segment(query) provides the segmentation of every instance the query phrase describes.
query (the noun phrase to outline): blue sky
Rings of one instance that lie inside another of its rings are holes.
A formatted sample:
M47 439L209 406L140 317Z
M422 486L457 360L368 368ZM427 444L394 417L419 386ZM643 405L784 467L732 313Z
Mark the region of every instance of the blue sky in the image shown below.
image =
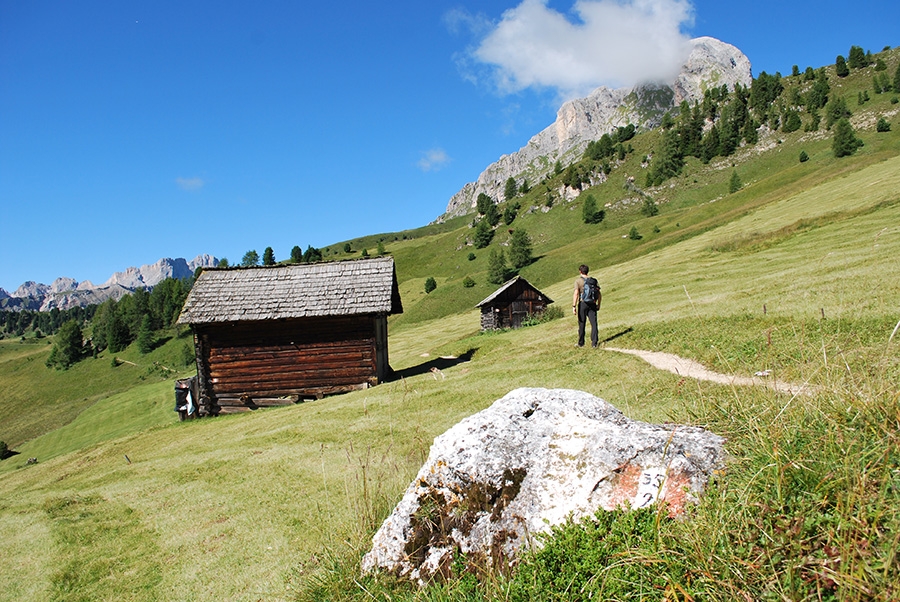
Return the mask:
M272 246L277 260L288 256L293 245L322 247L361 235L419 227L441 215L450 197L503 154L515 151L554 120L561 100L599 86L627 84L663 67L685 38L708 35L737 46L751 59L754 74L829 64L855 44L874 52L899 43L900 4L893 0L854 3L694 0L471 1L365 2L230 1L82 2L0 0L0 287L11 292L28 279L48 284L61 275L102 284L113 272L171 257L191 258L205 252L238 264L245 251Z

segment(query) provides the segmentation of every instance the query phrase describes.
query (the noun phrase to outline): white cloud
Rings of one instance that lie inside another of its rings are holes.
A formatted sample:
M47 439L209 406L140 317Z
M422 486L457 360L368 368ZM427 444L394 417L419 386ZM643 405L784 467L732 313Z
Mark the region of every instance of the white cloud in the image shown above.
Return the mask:
M584 96L598 86L622 87L650 81L668 81L676 75L690 52L689 37L681 32L681 27L693 23L693 7L688 0L577 0L568 16L549 8L546 0L523 0L518 6L504 12L499 22L485 35L481 36L476 48L470 52L471 59L492 68L495 86L503 93L512 93L528 88L554 88L565 98ZM456 23L465 23L463 19L456 17Z
M177 184L181 189L188 191L195 191L200 189L206 184L205 180L199 177L184 178L180 177L175 179Z
M437 171L441 169L452 160L442 148L434 148L425 152L418 162L417 164L419 169L425 172L433 171Z

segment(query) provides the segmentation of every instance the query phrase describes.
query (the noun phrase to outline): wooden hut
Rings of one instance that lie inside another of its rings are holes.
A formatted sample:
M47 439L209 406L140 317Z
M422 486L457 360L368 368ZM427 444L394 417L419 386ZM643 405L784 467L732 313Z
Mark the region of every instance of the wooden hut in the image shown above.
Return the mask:
M203 271L192 288L177 323L191 325L194 336L202 411L212 414L237 411L270 405L284 405L304 399L363 388L382 382L389 375L387 315L403 313L393 258L383 257L364 260Z
M503 284L500 288L477 305L481 310L481 326L483 330L520 327L524 319L531 315L539 316L553 301L522 277L517 276Z

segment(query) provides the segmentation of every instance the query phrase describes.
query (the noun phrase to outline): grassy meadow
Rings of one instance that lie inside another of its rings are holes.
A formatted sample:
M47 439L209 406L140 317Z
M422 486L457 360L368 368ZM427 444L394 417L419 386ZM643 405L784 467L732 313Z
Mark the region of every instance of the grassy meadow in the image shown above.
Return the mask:
M639 158L651 148L653 133L634 138L635 152L592 192L609 210L601 225L583 224L579 199L541 211L542 189L525 196L513 226L530 232L536 260L520 273L563 307L563 317L515 331L481 334L476 304L496 288L486 281L488 249L468 247L471 216L413 231L351 241L354 252L381 243L395 257L405 313L390 319L390 360L399 378L374 388L303 404L181 423L173 409L173 379L191 373L183 359L184 333L173 332L148 356L129 348L114 359L105 353L61 372L44 367L51 346L44 341L0 340L0 436L17 454L0 462L0 600L549 600L612 599L730 600L891 600L900 597L900 138L897 106L884 94L857 108L855 90L872 76L862 73L841 83L865 146L850 158L834 159L824 132L769 133L757 145L706 165L690 161L681 176L652 191L662 210L651 218L624 204L623 174L640 174ZM636 420L697 423L727 437L728 469L684 520L616 515L589 526L567 525L513 575L467 573L421 590L382 576L359 576L359 562L373 535L425 459L433 437L517 387L573 388L599 395ZM568 308L578 263L588 263L603 288L599 335L611 346L671 352L699 361L714 370L747 376L766 369L780 380L809 383L816 391L805 397L701 382L654 369L640 359L605 349L574 349L576 322ZM875 133L873 116L892 115L892 132ZM744 185L729 195L728 180L736 169ZM422 287L430 275L439 287L427 296ZM626 237L633 225L644 235L640 241ZM507 240L501 227L492 246Z

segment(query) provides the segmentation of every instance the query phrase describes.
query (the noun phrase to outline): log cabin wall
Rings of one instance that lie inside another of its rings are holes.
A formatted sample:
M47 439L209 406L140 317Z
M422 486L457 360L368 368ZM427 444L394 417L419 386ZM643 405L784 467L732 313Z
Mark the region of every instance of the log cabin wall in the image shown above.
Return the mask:
M527 317L531 315L540 315L552 300L535 288L523 278L517 277L509 281L478 305L481 309L481 326L483 330L510 328L519 328Z
M298 400L361 388L378 383L386 374L386 320L370 315L359 315L205 325L196 327L199 370L203 370L200 381L206 383L211 404L220 410L231 407L247 407L288 404ZM383 322L384 365L379 366L378 346L379 322Z

